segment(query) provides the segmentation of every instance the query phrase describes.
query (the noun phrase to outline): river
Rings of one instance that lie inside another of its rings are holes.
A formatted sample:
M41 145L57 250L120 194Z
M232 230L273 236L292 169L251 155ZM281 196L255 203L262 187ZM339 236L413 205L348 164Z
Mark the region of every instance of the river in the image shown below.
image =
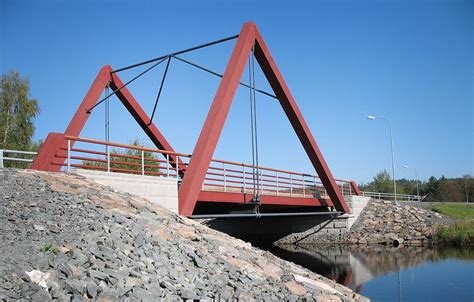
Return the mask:
M268 250L281 258L291 261L336 281L375 301L474 301L474 247L455 248L451 247L402 247L396 248L380 246L370 247L340 247L292 246L262 246L262 248Z

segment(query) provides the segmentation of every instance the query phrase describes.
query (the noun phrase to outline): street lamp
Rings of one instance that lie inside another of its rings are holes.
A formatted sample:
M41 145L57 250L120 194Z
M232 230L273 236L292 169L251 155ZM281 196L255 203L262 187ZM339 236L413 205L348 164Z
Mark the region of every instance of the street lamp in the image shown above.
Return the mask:
M418 198L420 196L419 193L419 182L417 174L417 170L415 166L414 168L416 181L416 189ZM407 165L402 166L407 169L410 167Z
M396 188L395 172L394 155L393 145L392 130L391 124L389 120L383 117L377 117L369 115L367 118L369 120L374 120L378 119L380 120L384 120L388 123L390 136L391 148L392 169L393 186L394 190L394 198L395 202L397 201Z

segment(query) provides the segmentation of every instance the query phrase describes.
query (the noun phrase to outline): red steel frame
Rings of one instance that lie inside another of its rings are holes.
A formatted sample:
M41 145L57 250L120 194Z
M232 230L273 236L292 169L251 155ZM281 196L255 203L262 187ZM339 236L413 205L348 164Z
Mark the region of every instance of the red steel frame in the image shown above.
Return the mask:
M181 177L187 171L179 190L179 214L186 216L191 216L198 201L215 201L220 199L224 202L232 202L237 197L220 192L201 192L201 188L239 83L248 58L254 47L254 54L258 62L295 131L331 200L329 203L321 202L309 204L307 200L295 201L295 204L322 206L333 205L337 210L347 213L349 209L323 157L321 152L304 119L270 52L256 26L252 21L243 25L239 36L202 129L190 161L187 168L178 158L171 156L170 160L174 165L177 161ZM134 118L157 147L162 150L174 152L171 146L131 94L110 66L106 65L101 69L64 133L50 133L45 141L33 163L32 168L40 170L53 171L60 171L61 167L65 161L66 136L78 137L89 117L88 109L95 105L104 89L108 84L114 90L122 88L115 93ZM262 204L267 203L276 198L272 196L262 196ZM244 194L243 198L246 203L251 200L251 195ZM353 182L352 189L359 195L358 187ZM285 204L283 197L277 197L279 203ZM295 205L292 201L287 205ZM53 165L53 159L58 161Z
M179 191L179 213L186 216L191 216L200 195L202 185L222 130L248 58L254 46L254 53L257 60L286 114L306 152L337 210L347 213L349 209L306 123L294 99L254 22L247 22L243 26L219 86L189 163L187 170Z
M56 133L50 133L45 141L32 165L32 169L59 172L67 154L64 150L66 142L65 136L71 136L78 137L90 115L89 109L95 105L107 85L116 90L121 87L116 93L116 95L137 122L156 146L159 149L172 152L175 152L171 146L155 125L151 123L148 116L126 87L117 75L109 65L105 65L99 72L97 76L70 122L64 134ZM183 174L184 164L174 155L170 155L170 160L174 166L177 160L180 174ZM52 158L56 158L56 163L52 164ZM74 145L74 140L70 142Z

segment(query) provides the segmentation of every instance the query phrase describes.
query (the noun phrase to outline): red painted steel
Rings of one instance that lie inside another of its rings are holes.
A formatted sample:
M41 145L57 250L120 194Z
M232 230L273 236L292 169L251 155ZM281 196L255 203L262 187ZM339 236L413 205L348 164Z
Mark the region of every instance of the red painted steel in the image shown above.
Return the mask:
M297 206L333 206L333 203L329 200L325 200L314 198L293 197L285 196L261 195L261 204L266 205L274 205ZM253 194L247 193L216 192L210 191L200 191L198 198L198 202L206 202L229 203L245 204L251 202L253 198Z
M362 196L362 194L359 188L355 182L356 181L352 181L350 182L353 193L354 191L357 196Z
M155 125L151 122L150 118L141 107L126 87L123 87L122 89L116 92L116 95L148 136L159 149L166 150L171 152L175 152L174 150L168 142ZM183 162L179 158L174 155L170 155L170 162L174 167L176 162L178 163L178 169L181 175L184 175L183 171L184 167ZM123 83L115 72L110 76L112 77L111 88L115 90L123 86Z
M255 56L265 75L276 95L312 163L337 210L349 213L349 209L306 123L278 68L253 21L244 24L212 104L189 163L185 178L179 190L179 214L186 216L191 216L201 193L201 188L227 116L248 58L253 46L255 45Z
M205 122L193 152L193 155L189 163L187 172L179 190L179 214L186 216L191 216L199 196L202 185L220 135L239 83L249 54L253 46L256 27L252 21L244 24L239 36L228 64L225 71Z
M33 161L31 168L32 169L46 171L59 172L61 168L60 166L51 165L56 156L59 150L65 141L65 135L62 133L49 133L46 139L40 148L37 155Z
M179 158L191 156L176 153L132 95L109 65L103 66L76 112L64 134L50 133L34 162L32 167L40 170L59 171L64 164L67 157L67 139L71 140L70 148L77 141L81 140L78 136L87 121L89 114L87 110L95 105L105 87L108 85L116 91L116 95L141 127L159 149L166 150L161 154L169 154L171 164L177 163L179 172L183 180L179 190L179 214L186 216L191 216L197 202L206 199L221 198L220 202L238 199L245 203L251 201L252 194L243 194L224 192L200 192L205 180L223 181L220 179L206 178L206 174L220 176L221 174L208 172L209 169L223 170L209 166L238 86L249 55L254 47L256 58L287 116L331 199L328 202L314 198L301 198L293 196L262 196L262 203L289 205L335 206L337 210L345 212L349 211L342 194L325 161L298 107L277 66L256 26L253 22L247 22L243 26L201 132L188 166ZM305 186L316 185L316 181L304 179L292 179L291 182ZM236 165L243 169L250 165L219 160L213 160L217 163ZM288 184L289 177L279 176L280 189L289 188L283 184ZM267 171L288 173L305 177L309 175L268 168ZM263 187L276 187L266 183L274 180L262 179ZM249 174L247 171L227 170L227 172ZM351 183L353 191L361 194L355 183ZM230 174L226 176L241 179L244 177ZM228 182L242 184L240 180L227 180ZM273 174L265 174L264 177L276 178ZM92 140L82 140L97 144ZM123 169L132 173L137 171Z
M164 150L174 153L174 150L165 138L154 124L150 123L150 119L126 87L123 87L123 83L117 75L108 64L102 67L70 122L63 135L74 137L78 137L90 115L89 109L96 104L106 86L110 84L110 87L115 90L122 87L119 91L115 92L117 96L134 118L157 147ZM33 162L32 169L34 169L59 172L68 152L63 150L67 148L67 142L65 138L61 144L56 141L58 137L54 135L54 139L46 139L36 158L38 159ZM185 168L184 164L174 155L170 155L170 161L174 167L176 159L178 162L180 174L184 175L183 169ZM47 151L57 157L62 165L53 165L51 160L45 162L44 159L49 158L51 154L41 154ZM76 141L71 140L71 148Z
M340 190L336 184L335 180L315 140L300 111L273 58L270 52L258 30L255 30L256 36L255 56L262 70L285 112L306 152L334 205L337 210L347 213L349 209Z

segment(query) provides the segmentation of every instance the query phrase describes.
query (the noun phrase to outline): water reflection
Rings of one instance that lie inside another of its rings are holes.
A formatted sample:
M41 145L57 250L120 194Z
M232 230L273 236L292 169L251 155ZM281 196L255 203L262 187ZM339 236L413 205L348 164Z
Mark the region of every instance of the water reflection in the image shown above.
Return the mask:
M416 274L428 274L432 270L439 280L433 280L432 284L438 282L447 289L442 289L444 293L448 292L455 282L458 287L468 287L464 289L468 302L474 298L472 290L474 286L474 248L470 247L463 248L447 247L401 247L397 248L384 246L366 247L351 247L341 246L333 247L303 246L289 245L285 246L267 246L263 247L279 257L291 261L336 281L375 300L379 298L383 300L402 301L402 291L407 290L403 295L411 301L409 294L412 290L410 286L417 287L417 298L420 302L420 297L428 297L429 295L419 291L423 287L414 283L419 282L426 282L428 277L424 277L425 280L414 281ZM443 266L439 263L444 263L452 271L456 271L454 277L438 270ZM443 280L443 278L459 278L463 278L459 280ZM448 259L456 259L461 261L454 261L447 263ZM377 284L376 290L372 289L372 284ZM410 279L404 282L403 278Z

